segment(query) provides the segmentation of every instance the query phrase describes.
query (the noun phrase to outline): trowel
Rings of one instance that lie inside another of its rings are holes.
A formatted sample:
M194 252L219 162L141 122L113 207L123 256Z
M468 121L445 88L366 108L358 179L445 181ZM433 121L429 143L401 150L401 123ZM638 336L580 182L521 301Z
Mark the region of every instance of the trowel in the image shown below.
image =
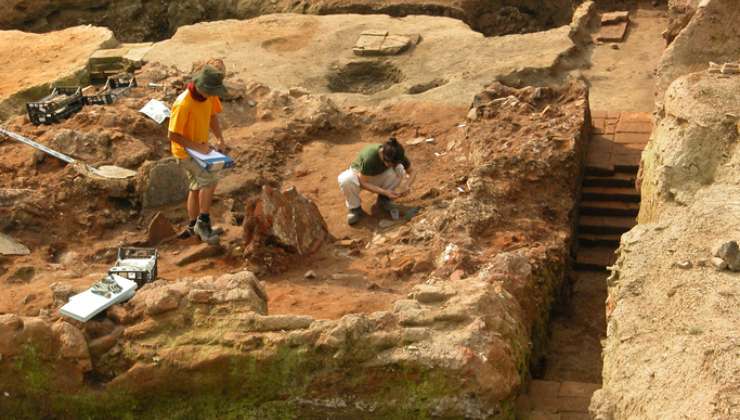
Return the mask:
M7 137L25 144L63 161L72 165L82 175L93 178L124 179L135 176L136 172L128 169L110 165L101 166L99 169L50 148L46 146L14 132L5 129L0 127L0 134Z

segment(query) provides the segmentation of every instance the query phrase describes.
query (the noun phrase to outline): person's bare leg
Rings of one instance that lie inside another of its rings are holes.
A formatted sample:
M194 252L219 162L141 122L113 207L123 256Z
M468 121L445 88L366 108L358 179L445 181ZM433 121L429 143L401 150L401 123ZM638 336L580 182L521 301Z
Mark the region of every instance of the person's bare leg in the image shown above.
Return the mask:
M216 187L216 184L213 185L200 190L199 199L199 207L200 213L209 213L213 198Z
M199 190L191 190L188 195L187 206L188 215L190 221L196 220L196 219L200 213L200 207L199 203L201 194Z

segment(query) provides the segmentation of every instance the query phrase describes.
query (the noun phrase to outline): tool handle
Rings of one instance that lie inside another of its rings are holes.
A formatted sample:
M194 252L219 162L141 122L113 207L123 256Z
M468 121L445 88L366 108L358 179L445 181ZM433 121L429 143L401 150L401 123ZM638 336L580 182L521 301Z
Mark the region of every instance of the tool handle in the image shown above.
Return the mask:
M0 126L0 134L35 148L61 160L70 164L75 164L77 161L73 158L69 156L62 153L56 151L42 144L36 142L28 138L14 132L5 129Z

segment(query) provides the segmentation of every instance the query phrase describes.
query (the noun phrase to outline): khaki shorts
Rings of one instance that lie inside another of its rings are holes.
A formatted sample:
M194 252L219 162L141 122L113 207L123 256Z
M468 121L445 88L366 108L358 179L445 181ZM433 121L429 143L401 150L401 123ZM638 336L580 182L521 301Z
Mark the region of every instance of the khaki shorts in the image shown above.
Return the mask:
M189 189L193 191L200 190L214 185L218 182L220 178L216 173L208 172L197 164L192 158L189 157L184 159L178 159L178 165L183 168L187 175L189 180Z

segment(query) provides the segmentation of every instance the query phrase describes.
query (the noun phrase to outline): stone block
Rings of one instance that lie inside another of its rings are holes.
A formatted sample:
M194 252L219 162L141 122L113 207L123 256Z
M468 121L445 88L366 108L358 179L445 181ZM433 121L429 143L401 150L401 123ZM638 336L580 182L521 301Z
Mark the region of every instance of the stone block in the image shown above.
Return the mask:
M167 239L173 238L176 234L176 233L172 225L166 217L159 212L157 212L149 224L147 231L147 246L155 246Z
M588 409L590 402L591 397L560 397L557 399L558 405L558 411L562 413L567 412L588 413Z
M602 26L596 36L596 40L600 42L622 42L626 34L628 26L628 22L622 22L614 24L606 25Z
M190 248L181 254L179 259L175 262L177 266L184 266L204 259L211 258L224 254L224 248L219 245L210 245L206 243L203 243Z
M30 254L30 250L28 248L11 237L0 232L0 255L26 255Z
M585 397L590 398L594 391L600 388L599 384L588 383L578 382L566 381L561 384L559 391L558 396L563 397Z
M530 384L528 393L533 400L552 399L556 399L559 394L561 383L559 382L539 380L533 380Z
M143 165L140 170L141 180L141 194L142 204L144 208L152 208L177 203L183 203L187 197L188 193L188 181L187 176L183 169L179 166L176 158L166 158L156 162Z
M606 25L629 21L629 11L617 11L613 12L603 13L601 17L601 21L602 25Z
M648 121L638 121L620 120L617 124L615 128L615 133L640 133L649 135L652 131L652 123Z
M649 141L650 137L650 133L643 133L621 132L617 131L614 137L614 142L617 143L627 144L632 143L641 144L645 144Z

